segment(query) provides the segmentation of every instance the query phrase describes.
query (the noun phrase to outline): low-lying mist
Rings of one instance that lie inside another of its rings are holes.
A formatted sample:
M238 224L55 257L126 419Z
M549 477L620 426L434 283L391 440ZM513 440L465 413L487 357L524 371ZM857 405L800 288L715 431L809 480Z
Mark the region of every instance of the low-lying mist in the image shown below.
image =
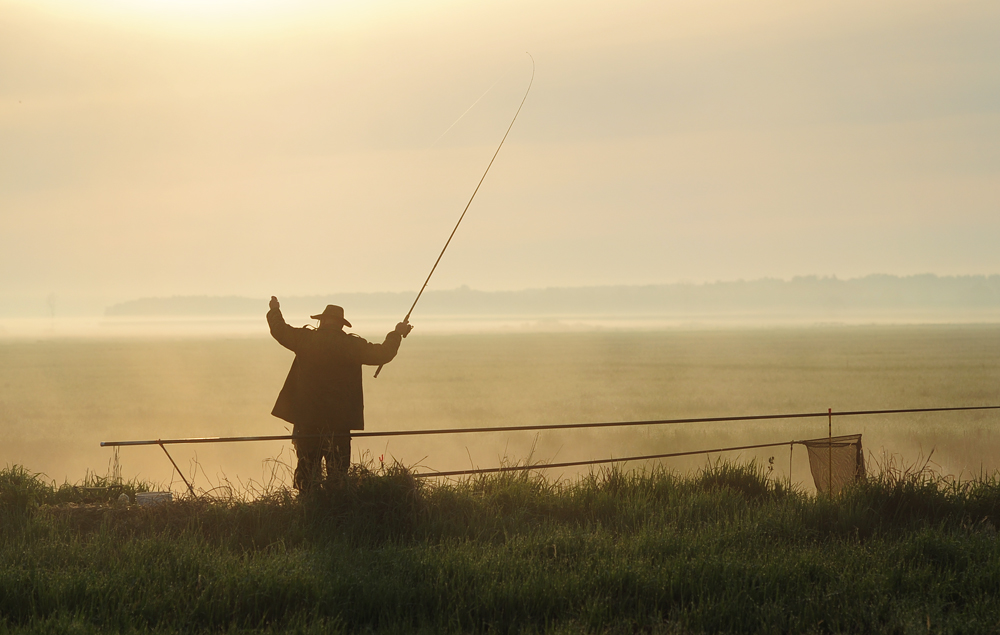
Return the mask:
M366 431L635 420L812 411L933 407L1000 404L1000 325L959 326L881 326L443 335L414 332L377 380L365 369ZM285 434L289 426L269 414L293 356L265 334L249 337L209 337L0 340L0 462L42 472L57 482L81 480L87 470L104 474L114 453L99 441L207 436ZM502 461L561 462L786 441L826 436L826 418L773 422L690 424L633 428L357 439L353 458L396 460L421 470L449 470L496 466ZM965 476L1000 468L997 412L835 417L833 434L863 433L870 460L888 452L910 463L929 457L944 473ZM288 442L258 442L237 444L170 446L172 455L197 488L269 479L275 462L294 463ZM159 447L152 446L120 449L122 475L182 486ZM789 475L789 449L774 448L726 455L765 462L774 456L774 476ZM798 447L792 455L791 478L811 489L806 453ZM715 454L665 460L668 466L684 472L719 457ZM581 470L547 471L550 478L571 478Z

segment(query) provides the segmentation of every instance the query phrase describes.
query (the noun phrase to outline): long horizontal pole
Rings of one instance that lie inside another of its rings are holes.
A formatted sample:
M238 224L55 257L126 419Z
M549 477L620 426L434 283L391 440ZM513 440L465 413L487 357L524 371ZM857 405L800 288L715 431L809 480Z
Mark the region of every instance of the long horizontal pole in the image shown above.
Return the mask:
M832 416L829 411L818 412L698 418L667 419L617 422L555 424L466 428L456 428L370 432L350 432L351 438L382 437L501 432L533 431L614 427L625 427L698 423L735 422L826 417ZM282 441L312 438L329 438L330 435L265 435L267 436L209 437L124 441L102 441L100 447L113 447L176 444L244 442L253 441ZM998 410L1000 406L986 406L871 410L832 412L833 417L938 412L988 410Z
M418 478L431 477L441 477L537 470L625 462L666 458L735 451L773 447L781 447L794 444L821 443L825 444L831 440L825 437L816 439L787 441L781 442L728 447L712 449L626 457L555 463L464 470L441 472L432 472L414 473L413 476ZM843 439L848 437L835 437L832 439ZM830 448L834 447L831 441Z

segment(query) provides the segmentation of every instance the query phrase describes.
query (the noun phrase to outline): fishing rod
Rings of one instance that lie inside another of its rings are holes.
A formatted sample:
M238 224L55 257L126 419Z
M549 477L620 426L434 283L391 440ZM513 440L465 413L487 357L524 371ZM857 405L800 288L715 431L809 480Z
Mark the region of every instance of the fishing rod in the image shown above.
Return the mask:
M402 324L408 324L408 320L434 272L450 243L483 182L509 133L527 97L533 82L535 67L533 57L528 53L532 63L532 72L528 87L516 112L496 151L490 161L485 171L447 240L411 306L403 320ZM374 375L377 379L382 369L383 365L379 365Z

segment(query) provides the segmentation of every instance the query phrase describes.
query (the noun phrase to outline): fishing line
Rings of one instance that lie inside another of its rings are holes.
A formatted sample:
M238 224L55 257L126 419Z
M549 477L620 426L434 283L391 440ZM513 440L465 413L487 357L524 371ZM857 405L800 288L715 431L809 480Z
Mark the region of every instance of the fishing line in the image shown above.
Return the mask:
M428 146L427 151L434 147L437 142L442 138L470 111L503 79L510 73L507 73L495 82L474 102L440 135Z

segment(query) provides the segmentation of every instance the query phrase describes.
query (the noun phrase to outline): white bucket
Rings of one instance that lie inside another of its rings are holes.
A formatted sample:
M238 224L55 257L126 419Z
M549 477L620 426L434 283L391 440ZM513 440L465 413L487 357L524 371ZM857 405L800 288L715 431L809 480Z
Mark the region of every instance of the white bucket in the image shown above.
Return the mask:
M144 492L142 493L137 493L135 497L137 505L142 506L152 505L170 502L172 501L172 492Z

